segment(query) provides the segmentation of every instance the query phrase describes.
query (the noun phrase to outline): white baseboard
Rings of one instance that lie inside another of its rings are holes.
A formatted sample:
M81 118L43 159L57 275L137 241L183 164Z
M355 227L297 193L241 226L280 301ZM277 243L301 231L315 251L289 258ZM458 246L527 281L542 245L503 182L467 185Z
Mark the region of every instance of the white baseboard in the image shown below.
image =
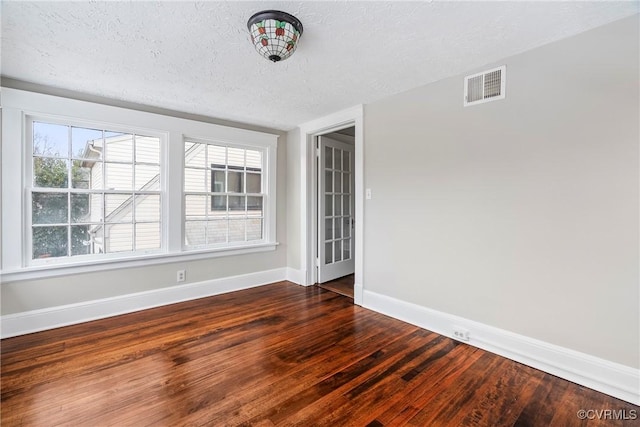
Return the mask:
M606 394L640 406L640 370L586 354L480 323L365 290L363 294L363 307L370 309L395 318L452 338L452 329L454 325L468 330L470 334L469 344Z
M295 283L299 285L302 285L304 281L304 273L302 270L298 270L288 267L286 269L286 280Z
M259 286L285 280L287 276L287 268L280 268L271 270L181 285L79 303L0 316L1 328L0 337L6 338L109 317L175 303Z

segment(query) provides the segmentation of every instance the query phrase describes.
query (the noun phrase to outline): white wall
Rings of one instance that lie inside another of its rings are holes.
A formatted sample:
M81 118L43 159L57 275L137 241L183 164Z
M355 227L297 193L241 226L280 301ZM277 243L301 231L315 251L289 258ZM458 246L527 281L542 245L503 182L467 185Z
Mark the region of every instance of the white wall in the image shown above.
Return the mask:
M364 282L366 290L486 324L632 367L640 367L639 258L639 83L638 15L483 67L467 74L507 64L506 100L463 108L463 75L451 78L365 106L365 187L373 189L373 199L365 201L365 241Z

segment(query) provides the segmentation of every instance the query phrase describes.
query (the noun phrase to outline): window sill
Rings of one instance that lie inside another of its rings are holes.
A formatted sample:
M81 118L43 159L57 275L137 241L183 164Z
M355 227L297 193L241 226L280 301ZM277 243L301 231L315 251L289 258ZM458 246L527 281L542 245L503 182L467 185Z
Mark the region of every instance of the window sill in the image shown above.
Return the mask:
M178 253L167 253L137 256L123 259L113 259L97 261L93 261L89 264L85 263L64 264L41 266L32 266L10 271L0 271L0 283L14 282L62 276L119 269L189 261L271 251L275 250L279 243L273 243L263 243L232 248L207 249L203 250L190 250Z

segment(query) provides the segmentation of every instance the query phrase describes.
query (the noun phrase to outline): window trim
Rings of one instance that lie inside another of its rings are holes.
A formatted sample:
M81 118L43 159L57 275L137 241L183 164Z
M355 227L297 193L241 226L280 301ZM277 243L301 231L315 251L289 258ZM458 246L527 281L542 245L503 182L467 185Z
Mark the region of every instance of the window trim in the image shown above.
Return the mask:
M276 217L277 135L118 107L2 87L2 172L0 182L2 190L0 236L0 280L15 281L85 272L180 261L275 250L278 244L276 240ZM162 134L167 139L161 153L161 160L162 224L163 251L154 254L127 253L123 256L111 259L105 255L80 263L73 257L65 257L68 261L42 265L31 265L26 261L31 255L25 236L29 231L25 217L31 184L24 162L31 161L32 154L26 140L27 116L45 120L58 120L66 124L134 131L154 135ZM198 139L236 146L259 147L269 153L265 163L269 201L265 200L265 237L263 242L212 248L187 249L183 247L183 175L184 161L176 160L184 158L184 142L187 138Z

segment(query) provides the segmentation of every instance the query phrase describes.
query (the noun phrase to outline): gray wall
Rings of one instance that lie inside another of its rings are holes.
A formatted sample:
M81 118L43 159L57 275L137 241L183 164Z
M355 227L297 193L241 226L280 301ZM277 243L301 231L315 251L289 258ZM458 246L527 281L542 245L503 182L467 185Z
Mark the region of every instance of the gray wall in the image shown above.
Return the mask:
M3 315L38 309L111 297L172 286L176 286L176 270L187 269L187 279L185 284L286 267L287 263L286 209L287 143L286 133L263 128L149 107L37 86L9 79L3 79L2 84L7 87L33 91L161 114L252 130L262 131L280 135L278 140L277 179L277 240L280 244L275 251L166 264L56 277L47 279L2 283L0 290L1 305L0 310Z
M463 76L451 78L365 106L365 187L373 189L373 199L365 201L365 231L364 288L371 291L459 316L633 367L639 367L639 154L639 68L638 15L474 70L469 73L507 64L506 100L463 108Z

